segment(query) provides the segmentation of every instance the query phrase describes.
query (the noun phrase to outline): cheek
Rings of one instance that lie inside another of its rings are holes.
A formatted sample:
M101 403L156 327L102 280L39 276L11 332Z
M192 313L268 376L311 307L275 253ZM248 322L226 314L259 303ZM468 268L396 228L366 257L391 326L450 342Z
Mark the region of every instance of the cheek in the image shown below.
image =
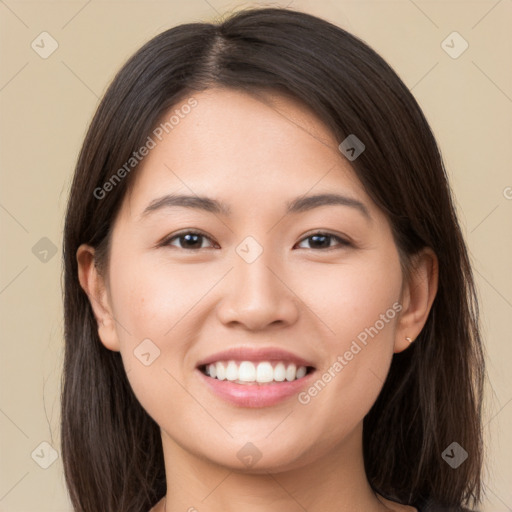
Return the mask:
M337 418L343 417L346 421L333 426L334 430L351 428L365 416L377 398L387 375L393 354L395 327L401 307L399 301L402 277L398 254L391 252L373 260L360 260L352 265L341 266L334 279L332 269L326 268L329 278L321 273L325 271L319 268L312 277L312 281L324 285L310 288L308 304L321 320L320 326L324 333L323 344L325 365L320 369L318 378L300 399L300 403L324 413L316 416L320 422L337 422Z
M157 258L142 254L117 259L117 264L112 266L110 278L117 332L120 342L122 359L132 388L143 405L154 399L161 404L162 394L177 391L177 386L171 375L181 382L189 370L190 360L189 351L194 345L200 332L208 302L208 292L219 282L219 276L226 272L222 269L213 270L203 264L173 264L164 258ZM150 364L144 365L149 358Z
M193 280L193 272L185 272L176 265L173 269L165 268L154 261L148 262L140 254L139 257L119 259L117 265L113 266L110 277L112 289L112 303L115 304L116 328L120 342L122 359L130 385L139 402L149 415L160 424L163 420L169 426L172 419L164 414L162 404L168 404L171 396L173 410L181 410L186 408L190 398L186 393L182 393L177 382L183 382L183 363L191 342L191 335L187 331L194 319L196 312L193 307L211 284Z
M379 254L371 254L367 257L355 258L349 262L341 264L333 271L332 265L319 266L308 272L308 279L302 286L302 291L305 301L322 322L325 329L325 339L332 349L341 349L350 346L350 341L362 333L361 338L374 326L387 337L396 322L397 305L393 306L399 299L402 283L402 275L397 253L391 250L387 253Z
M146 261L143 255L132 260L126 259L117 266L113 272L111 278L113 293L112 301L115 305L115 313L117 317L131 335L132 340L148 338L154 339L157 344L170 337L174 339L179 338L176 334L184 324L194 317L194 306L213 284L215 276L205 280L204 272L196 280L193 266L176 265L170 266L154 260ZM120 336L126 341L126 333L118 329Z

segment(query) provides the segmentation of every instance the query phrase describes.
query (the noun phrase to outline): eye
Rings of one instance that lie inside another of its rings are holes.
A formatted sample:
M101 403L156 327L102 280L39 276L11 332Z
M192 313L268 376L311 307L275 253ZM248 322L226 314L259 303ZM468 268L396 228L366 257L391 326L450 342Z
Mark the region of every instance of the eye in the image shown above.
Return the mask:
M203 240L212 240L202 233L195 231L185 231L177 234L162 241L161 246L177 246L172 243L175 240L179 242L178 248L190 250L200 249L205 248L202 244Z
M321 232L317 232L305 237L302 241L313 240L313 247L309 248L318 249L331 249L335 248L330 245L331 240L336 240L340 246L349 246L352 244L344 239L334 234Z
M176 247L174 240L178 242L178 248L189 250L204 249L202 242L206 240L212 241L212 239L201 232L195 231L186 231L174 235L165 239L161 242L160 246L171 246ZM330 242L334 240L337 241L339 246L351 246L351 243L339 236L330 233L318 232L310 235L302 239L301 243L308 240L313 241L311 249L334 249Z

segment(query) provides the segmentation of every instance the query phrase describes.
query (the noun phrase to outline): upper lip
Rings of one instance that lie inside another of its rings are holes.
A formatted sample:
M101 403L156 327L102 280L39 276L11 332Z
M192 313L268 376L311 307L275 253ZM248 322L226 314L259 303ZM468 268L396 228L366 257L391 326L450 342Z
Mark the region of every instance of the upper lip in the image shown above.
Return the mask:
M243 347L232 347L232 348L209 355L197 363L198 367L221 361L226 361L230 360L239 361L250 361L254 362L267 361L283 361L295 363L297 367L304 366L314 367L312 363L286 350L279 348L269 347L265 348L261 347L257 348Z

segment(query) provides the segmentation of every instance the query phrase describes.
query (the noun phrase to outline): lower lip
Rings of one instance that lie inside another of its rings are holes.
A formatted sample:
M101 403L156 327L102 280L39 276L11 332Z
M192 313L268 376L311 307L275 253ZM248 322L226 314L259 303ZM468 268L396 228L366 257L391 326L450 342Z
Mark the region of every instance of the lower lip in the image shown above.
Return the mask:
M207 376L198 369L196 369L202 379L217 396L237 406L255 408L272 406L290 397L299 393L303 388L309 384L315 371L312 372L299 379L292 381L277 382L265 384L239 384L226 380L220 380Z

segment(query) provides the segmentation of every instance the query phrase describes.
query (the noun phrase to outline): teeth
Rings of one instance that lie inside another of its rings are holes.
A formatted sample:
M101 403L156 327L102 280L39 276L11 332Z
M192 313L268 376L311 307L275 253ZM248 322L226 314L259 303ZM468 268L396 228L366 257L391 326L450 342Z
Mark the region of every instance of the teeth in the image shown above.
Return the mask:
M252 382L256 380L256 366L251 362L245 361L240 364L238 368L238 379L247 382ZM234 372L232 373L237 375ZM235 366L236 368L236 363Z
M302 366L297 369L296 376L297 379L305 376L307 371L306 367Z
M289 365L286 370L286 380L289 381L295 380L296 374L296 367L293 363L292 365Z
M269 362L262 362L257 365L256 376L255 380L262 383L265 382L270 382L274 380L274 370Z
M274 367L270 361L263 361L256 364L250 361L245 361L237 362L230 360L210 364L206 366L205 373L211 377L220 380L226 380L242 384L253 383L261 383L292 381L304 377L308 369L304 366L297 367L294 363L289 363L277 362Z
M226 371L226 379L230 381L233 381L238 379L239 372L236 364L234 361L230 361L227 366Z
M286 376L286 369L283 363L278 363L275 368L274 371L274 380L281 382L285 380Z
M215 377L219 380L225 380L226 378L226 371L224 366L221 362L217 364L212 364L208 366L209 372L210 377ZM213 375L214 372L217 375Z

